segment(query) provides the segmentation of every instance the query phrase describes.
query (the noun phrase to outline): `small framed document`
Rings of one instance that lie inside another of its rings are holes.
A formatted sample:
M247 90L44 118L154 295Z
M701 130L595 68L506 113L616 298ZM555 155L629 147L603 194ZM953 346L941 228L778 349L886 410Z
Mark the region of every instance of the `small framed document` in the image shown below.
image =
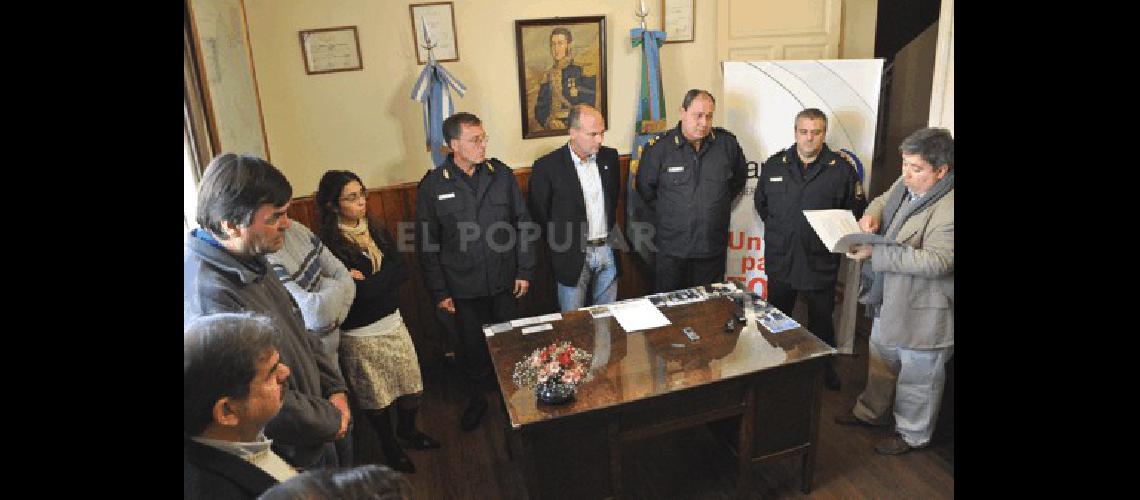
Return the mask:
M363 67L356 25L312 30L303 30L298 33L302 49L305 67L307 74L319 74L344 71L361 70Z
M664 43L694 42L695 14L695 0L662 0L662 31L666 31L666 39Z
M428 54L424 46L428 45L424 31L427 30L427 35L434 46L432 50L437 62L459 61L459 57L454 19L452 2L436 2L432 3L410 4L411 18L418 64L427 64Z

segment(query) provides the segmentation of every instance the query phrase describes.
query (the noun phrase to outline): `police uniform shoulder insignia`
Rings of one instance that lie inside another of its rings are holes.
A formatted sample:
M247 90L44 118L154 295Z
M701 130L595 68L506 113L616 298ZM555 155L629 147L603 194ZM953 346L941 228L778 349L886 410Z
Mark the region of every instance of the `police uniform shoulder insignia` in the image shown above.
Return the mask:
M680 141L678 136L674 135L674 141L676 145L680 145Z
M446 167L441 166L442 174L442 175L446 180L450 180L450 176L449 171Z
M713 127L713 131L735 138L735 134L728 130L722 127Z
M660 137L660 135L655 135L654 137L650 138L647 144L648 146L652 146Z
M842 159L854 168L856 163L854 160L847 152L840 149L837 151L833 151L838 157Z
M493 162L489 161L485 161L489 173L494 173L494 167Z

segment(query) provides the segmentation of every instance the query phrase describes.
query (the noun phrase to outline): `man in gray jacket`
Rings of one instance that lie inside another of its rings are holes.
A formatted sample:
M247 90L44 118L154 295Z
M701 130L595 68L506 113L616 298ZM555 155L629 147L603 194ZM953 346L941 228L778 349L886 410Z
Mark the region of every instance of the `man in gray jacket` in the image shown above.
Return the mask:
M926 446L931 439L940 406L945 379L945 364L953 355L954 275L954 178L953 139L946 129L924 128L913 133L901 143L902 176L888 191L871 202L859 223L863 230L885 236L897 244L859 245L847 255L856 260L870 259L869 265L864 265L865 285L860 300L874 316L869 344L869 369L867 385L850 413L836 416L837 424L880 426L893 405L896 435L876 444L875 449L880 454L895 455Z
M337 464L333 441L345 437L350 419L345 383L316 336L308 333L297 305L271 269L264 255L281 249L285 240L281 232L291 224L286 212L291 198L291 186L282 174L269 163L256 157L226 153L211 161L199 185L197 221L201 227L192 231L188 239L184 264L184 326L198 316L216 313L249 311L268 316L281 334L275 339L282 361L292 369L292 375L286 382L282 410L266 425L265 434L273 441L273 449L293 466L301 469Z
M283 247L265 256L282 283L299 306L307 331L319 338L336 371L340 373L338 346L340 342L341 326L347 316L356 294L356 287L350 272L339 259L335 257L311 230L297 221L290 221L290 225L281 232L284 238ZM345 438L336 441L338 467L347 467L353 465L352 442L352 424Z

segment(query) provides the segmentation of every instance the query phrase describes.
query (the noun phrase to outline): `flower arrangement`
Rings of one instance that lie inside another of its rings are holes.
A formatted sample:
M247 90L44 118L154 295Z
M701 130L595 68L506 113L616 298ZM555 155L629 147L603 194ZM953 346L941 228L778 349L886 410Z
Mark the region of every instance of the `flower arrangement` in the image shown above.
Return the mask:
M568 340L561 343L552 343L548 346L537 349L529 356L515 365L512 379L517 387L536 387L536 393L543 400L543 390L556 389L560 393L567 393L572 396L576 385L587 377L587 372L592 355L584 350L573 346Z

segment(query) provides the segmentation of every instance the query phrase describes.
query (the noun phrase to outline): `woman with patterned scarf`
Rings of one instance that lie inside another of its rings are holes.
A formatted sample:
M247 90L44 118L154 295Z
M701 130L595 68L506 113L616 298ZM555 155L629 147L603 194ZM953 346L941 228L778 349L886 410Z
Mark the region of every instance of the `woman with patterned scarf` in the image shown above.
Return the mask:
M321 178L315 200L320 220L319 234L322 241L349 270L356 285L356 295L342 328L340 355L344 377L349 387L350 397L376 430L384 453L393 469L414 473L414 466L403 448L427 449L440 447L440 443L416 429L415 422L423 388L421 373L413 343L400 314L398 303L399 285L408 279L406 267L391 238L381 224L369 218L366 209L366 191L360 178L350 171L328 171ZM397 423L395 435L392 430L390 409L396 408Z

